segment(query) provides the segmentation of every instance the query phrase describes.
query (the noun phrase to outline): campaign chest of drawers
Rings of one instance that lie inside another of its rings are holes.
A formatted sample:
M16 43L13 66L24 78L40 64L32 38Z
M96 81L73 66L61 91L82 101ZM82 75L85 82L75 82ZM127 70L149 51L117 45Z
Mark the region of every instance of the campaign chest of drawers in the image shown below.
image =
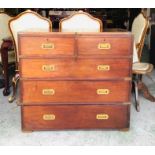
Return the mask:
M132 55L133 39L131 33L67 33L55 32L51 33L22 32L18 34L19 42L19 61L20 83L20 102L21 106L22 128L23 131L46 130L77 129L128 129L130 122L130 104Z

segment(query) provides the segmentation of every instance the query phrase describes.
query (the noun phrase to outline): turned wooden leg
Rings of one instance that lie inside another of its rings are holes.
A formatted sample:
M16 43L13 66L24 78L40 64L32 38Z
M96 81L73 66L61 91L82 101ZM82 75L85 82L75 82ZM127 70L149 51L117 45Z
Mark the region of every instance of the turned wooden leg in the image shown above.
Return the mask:
M11 49L13 44L12 41L13 40L7 39L3 39L3 42L1 46L1 50L0 54L1 52L2 64L3 68L4 82L4 87L3 94L4 96L8 96L10 94L9 83L9 79L8 64L8 53L9 49Z
M136 109L138 113L140 111L140 107L139 96L138 85L138 81L134 81L134 89L135 95Z
M4 83L4 87L3 94L4 96L8 96L10 93L9 84L9 80L8 65L8 52L6 48L3 48L3 44L1 50L1 54L3 69Z
M8 98L9 103L12 103L16 98L17 89L17 85L19 80L19 76L16 76L12 78L13 94L9 97L9 100Z

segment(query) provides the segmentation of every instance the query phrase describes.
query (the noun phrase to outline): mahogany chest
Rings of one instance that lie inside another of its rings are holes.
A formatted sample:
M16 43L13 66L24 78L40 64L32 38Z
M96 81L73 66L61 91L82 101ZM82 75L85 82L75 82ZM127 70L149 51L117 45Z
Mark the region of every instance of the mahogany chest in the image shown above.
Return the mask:
M20 102L21 106L22 128L23 131L46 130L74 129L128 129L130 121L130 104L132 55L133 39L131 33L72 33L52 32L50 33L22 32L18 34L19 42L19 60L20 82Z

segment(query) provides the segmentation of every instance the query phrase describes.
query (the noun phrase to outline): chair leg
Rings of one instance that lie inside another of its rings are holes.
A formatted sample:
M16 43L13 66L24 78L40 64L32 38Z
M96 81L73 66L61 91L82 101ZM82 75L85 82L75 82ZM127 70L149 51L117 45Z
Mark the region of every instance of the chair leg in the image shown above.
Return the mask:
M14 78L13 76L12 83L13 89L13 93L9 98L8 100L10 104L11 103L16 99L17 88L17 85L19 80L19 76L15 76Z
M9 80L8 65L8 50L12 48L12 41L10 40L7 40L3 41L3 42L0 48L1 51L0 51L2 62L3 69L4 83L4 87L3 94L4 96L8 96L10 93Z
M155 97L152 95L151 94L148 89L146 85L141 81L139 81L138 84L138 88L142 93L144 97L145 98L152 102L155 102Z
M4 87L3 94L4 96L8 96L10 94L9 81L8 65L8 54L7 53L9 52L4 49L1 49L1 55L3 67L3 71L4 81Z
M136 109L138 113L140 111L140 107L139 96L138 83L138 81L134 81L134 89L135 95Z

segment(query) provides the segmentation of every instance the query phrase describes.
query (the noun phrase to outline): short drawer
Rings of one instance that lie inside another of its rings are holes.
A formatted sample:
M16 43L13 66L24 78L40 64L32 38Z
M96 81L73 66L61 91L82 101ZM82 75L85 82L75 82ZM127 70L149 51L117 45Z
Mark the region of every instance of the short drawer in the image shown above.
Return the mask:
M38 37L32 37L34 36L26 37L27 36L20 37L19 46L19 53L20 55L29 56L41 56L39 55L46 56L64 55L73 55L74 53L74 39L72 35L69 37Z
M110 79L121 78L130 76L130 67L131 69L130 59L79 59L75 60L73 59L69 59L65 58L67 59L21 59L20 62L20 69L21 77L24 78L54 78L81 79Z
M118 57L119 56L127 56L132 55L132 41L130 37L96 37L79 37L78 40L78 49L79 55L98 55L102 56L103 54L104 58L106 56Z
M92 103L96 103L105 104L105 102L128 102L130 99L130 81L123 81L125 80L119 81L115 80L111 81L58 81L52 80L54 81L48 80L50 81L32 80L24 80L22 81L21 82L21 103L24 105L32 105L32 103L36 105L41 104L56 104L54 103L69 104L76 103L80 104L87 103L87 104Z
M130 113L129 112L130 106L112 105L69 105L71 106L66 105L62 106L22 106L22 129L26 131L41 130L47 130L68 129L118 129L129 128Z

